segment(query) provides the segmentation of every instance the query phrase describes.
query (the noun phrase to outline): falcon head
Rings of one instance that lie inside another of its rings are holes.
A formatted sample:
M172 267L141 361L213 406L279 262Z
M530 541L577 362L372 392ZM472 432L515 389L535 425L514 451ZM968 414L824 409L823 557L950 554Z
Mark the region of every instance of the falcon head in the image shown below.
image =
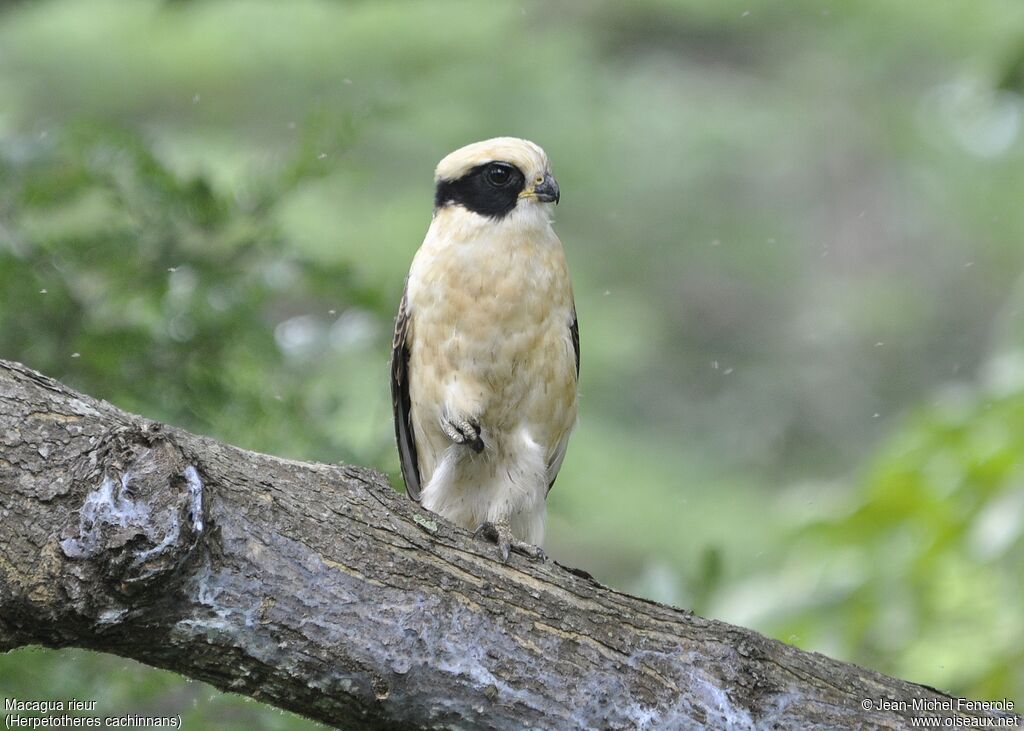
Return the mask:
M516 211L533 212L559 201L559 187L551 172L547 156L539 146L527 140L509 137L499 137L467 145L449 154L438 165L435 172L435 211L451 206L459 206L472 213L500 221Z

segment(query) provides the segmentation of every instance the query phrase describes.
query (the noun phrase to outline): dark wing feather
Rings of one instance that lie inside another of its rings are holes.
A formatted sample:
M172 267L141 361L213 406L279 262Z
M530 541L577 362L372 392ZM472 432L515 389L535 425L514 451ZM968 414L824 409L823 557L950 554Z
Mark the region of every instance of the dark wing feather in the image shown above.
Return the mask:
M575 307L573 307L572 322L570 325L570 333L575 354L576 374L578 380L580 367L580 340L577 316L576 314Z
M411 322L408 310L407 296L404 292L396 320L391 363L391 384L395 430L403 478L408 496L417 502L420 498L420 480L415 439L411 418L411 407L408 369L411 343L409 342Z
M548 493L553 486L567 447L569 434L566 434L560 442L552 459L548 465L549 474L552 474L548 487ZM580 342L577 316L574 306L572 314L572 321L569 325L570 335L575 355L575 365L577 380L579 376L580 360Z

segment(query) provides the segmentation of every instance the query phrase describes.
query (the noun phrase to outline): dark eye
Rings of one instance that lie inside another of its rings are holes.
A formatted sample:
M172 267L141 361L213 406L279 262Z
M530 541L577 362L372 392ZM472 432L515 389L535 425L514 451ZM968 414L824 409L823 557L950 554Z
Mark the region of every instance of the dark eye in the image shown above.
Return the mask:
M487 168L485 175L485 179L491 186L499 188L504 187L511 183L514 177L510 166L502 164L493 164Z

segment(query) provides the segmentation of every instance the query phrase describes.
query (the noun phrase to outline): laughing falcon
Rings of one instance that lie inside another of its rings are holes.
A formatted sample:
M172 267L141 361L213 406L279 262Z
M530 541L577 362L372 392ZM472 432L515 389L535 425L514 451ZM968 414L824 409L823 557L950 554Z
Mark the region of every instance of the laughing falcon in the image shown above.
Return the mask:
M544 534L545 500L562 463L577 416L579 337L571 284L563 248L551 225L552 207L559 202L559 189L543 149L528 140L502 137L471 144L447 155L436 167L434 210L431 225L412 263L396 322L391 367L394 420L402 471L408 495L433 512L497 542L505 559L510 548L537 555Z

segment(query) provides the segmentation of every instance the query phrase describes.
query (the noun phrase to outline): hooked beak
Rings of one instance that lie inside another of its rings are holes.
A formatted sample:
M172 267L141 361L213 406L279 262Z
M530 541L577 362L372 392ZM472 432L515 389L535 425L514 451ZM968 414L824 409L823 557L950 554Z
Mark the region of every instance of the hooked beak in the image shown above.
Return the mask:
M551 174L546 172L543 177L542 181L534 187L533 192L538 201L545 202L553 202L557 204L560 198L560 190L557 182Z

